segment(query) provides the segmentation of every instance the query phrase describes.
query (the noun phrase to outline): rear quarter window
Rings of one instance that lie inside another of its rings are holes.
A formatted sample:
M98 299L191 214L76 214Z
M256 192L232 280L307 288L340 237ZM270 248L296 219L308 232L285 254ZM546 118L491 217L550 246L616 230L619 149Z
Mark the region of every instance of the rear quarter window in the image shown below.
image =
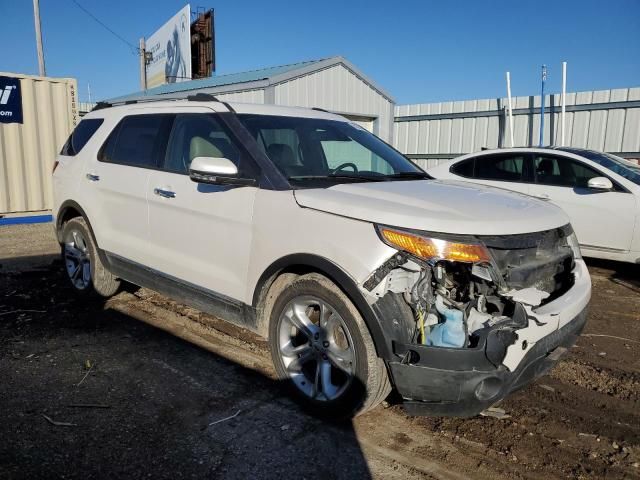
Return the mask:
M83 119L77 126L71 134L64 145L60 153L61 155L70 156L74 156L79 153L103 123L104 119Z
M450 172L457 175L464 177L472 178L474 175L474 158L468 159L460 162L454 165L450 168Z

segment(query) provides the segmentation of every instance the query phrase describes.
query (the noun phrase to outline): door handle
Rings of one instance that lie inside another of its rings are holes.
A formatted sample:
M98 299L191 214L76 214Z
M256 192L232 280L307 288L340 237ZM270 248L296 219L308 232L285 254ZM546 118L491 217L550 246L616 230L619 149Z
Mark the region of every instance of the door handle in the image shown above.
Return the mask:
M154 194L155 194L164 198L175 198L176 196L175 192L158 188L154 188Z
M536 198L543 200L550 200L550 198L548 194L546 194L542 193L544 194L534 195L535 199Z
M100 179L99 175L92 174L87 172L86 177L89 181L95 182L100 180Z

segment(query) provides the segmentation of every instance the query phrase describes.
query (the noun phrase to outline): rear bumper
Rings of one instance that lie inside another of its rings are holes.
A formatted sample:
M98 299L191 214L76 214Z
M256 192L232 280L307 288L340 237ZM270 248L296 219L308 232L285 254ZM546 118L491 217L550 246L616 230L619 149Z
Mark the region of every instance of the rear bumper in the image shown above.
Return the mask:
M502 365L496 368L470 366L464 370L428 367L415 364L389 363L395 386L404 399L404 407L409 415L455 416L462 417L474 416L516 390L548 372L565 352L574 345L585 325L587 317L587 308L557 330L536 342L530 349L514 371L510 371Z

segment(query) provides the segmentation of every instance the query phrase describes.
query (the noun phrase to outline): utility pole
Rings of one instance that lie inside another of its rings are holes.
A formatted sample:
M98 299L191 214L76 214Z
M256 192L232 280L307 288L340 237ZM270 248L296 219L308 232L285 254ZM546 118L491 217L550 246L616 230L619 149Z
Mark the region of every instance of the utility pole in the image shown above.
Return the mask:
M40 76L46 76L46 73L44 57L42 41L41 26L39 8L39 0L33 0L34 16L36 39L37 53L38 57L39 73Z
M144 37L139 39L139 48L140 70L140 85L142 90L147 90L146 67L146 52L145 47L146 49L145 41Z

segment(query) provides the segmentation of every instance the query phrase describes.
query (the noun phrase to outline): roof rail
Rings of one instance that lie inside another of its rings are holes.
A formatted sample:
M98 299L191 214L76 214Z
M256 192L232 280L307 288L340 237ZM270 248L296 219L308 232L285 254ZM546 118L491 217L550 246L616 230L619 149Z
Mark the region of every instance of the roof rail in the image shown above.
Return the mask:
M190 101L210 101L219 102L219 100L213 95L208 93L204 93L200 92L192 95L187 96L187 100Z
M112 105L111 103L100 101L99 103L98 101L92 110L93 111L100 110L102 109L111 107Z
M134 99L111 102L101 101L96 104L92 111L94 111L119 105L128 105L142 103L148 103L169 100L176 100L199 101L205 102L206 101L219 102L219 100L213 95L206 93L197 93L189 96L166 96L162 95L145 97Z

